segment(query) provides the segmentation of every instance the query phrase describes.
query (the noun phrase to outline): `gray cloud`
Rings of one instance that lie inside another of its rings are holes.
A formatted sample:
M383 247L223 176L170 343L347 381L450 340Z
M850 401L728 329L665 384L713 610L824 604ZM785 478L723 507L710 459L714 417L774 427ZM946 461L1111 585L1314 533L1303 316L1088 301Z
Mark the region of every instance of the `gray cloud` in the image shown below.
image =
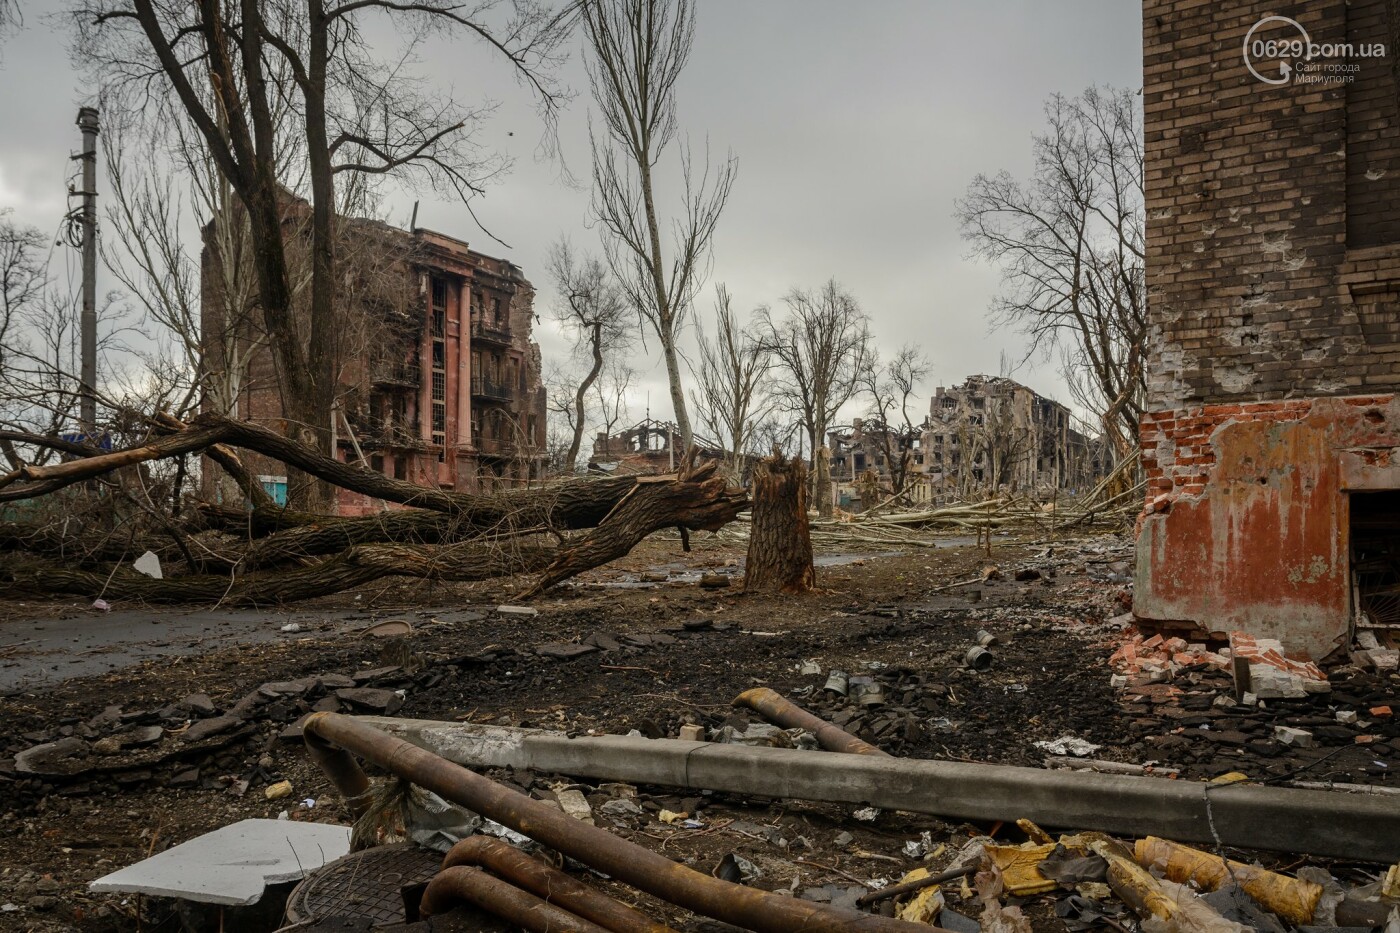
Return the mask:
M854 292L870 315L877 340L887 353L907 340L919 344L934 362L928 390L976 372L996 372L1003 350L1018 355L1025 342L1015 333L989 331L985 312L998 284L995 270L969 260L952 216L953 203L978 171L1028 174L1030 134L1041 130L1041 103L1054 90L1074 94L1091 84L1141 85L1140 7L1111 0L980 3L890 0L864 4L815 0L701 0L695 52L680 89L680 119L692 147L721 158L731 150L740 160L739 180L716 239L713 280L726 282L740 307L778 303L785 292L836 277ZM424 192L389 192L394 219L406 223L414 199L420 200L419 224L469 239L476 249L513 258L543 287L543 255L554 238L567 233L579 247L595 248L597 233L587 228L588 192L561 184L558 163L535 159L540 123L528 96L479 43L437 40L422 50L420 70L433 85L470 101L497 100L500 108L480 133L481 142L513 155L515 168L476 205L483 222L512 247L506 250L478 230L462 207ZM82 92L62 35L38 0L30 0L24 29L5 43L0 73L0 206L13 208L18 219L52 231L65 208L63 185L78 138L73 123ZM565 161L583 181L588 172L586 81L576 50L565 74L579 94L559 124ZM669 416L669 399L660 365L651 365L633 399L636 417L649 390L653 415ZM540 340L547 359L566 357L569 347L549 322L550 293L542 287ZM1036 361L1017 377L1043 392L1064 395L1055 364ZM703 319L711 311L711 291L696 308Z

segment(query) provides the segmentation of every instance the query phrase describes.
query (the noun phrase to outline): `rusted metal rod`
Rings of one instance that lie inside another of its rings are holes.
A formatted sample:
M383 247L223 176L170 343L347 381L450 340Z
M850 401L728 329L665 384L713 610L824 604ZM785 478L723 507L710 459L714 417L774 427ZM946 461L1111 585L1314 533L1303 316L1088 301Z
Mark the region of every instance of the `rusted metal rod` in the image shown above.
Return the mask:
M606 928L576 916L477 868L460 866L442 871L428 884L419 906L420 916L427 917L444 913L464 902L475 906L533 933L612 933Z
M748 707L759 713L768 722L788 728L799 728L812 733L822 747L837 752L886 757L891 757L884 751L799 707L769 688L759 687L745 691L735 698L732 705Z
M778 895L725 882L679 864L662 855L583 822L348 716L332 713L314 713L303 725L308 752L347 798L363 799L369 783L350 753L358 754L416 785L500 823L604 873L693 912L760 933L933 933L937 928Z
M656 922L640 912L496 838L476 834L462 840L449 851L443 862L443 870L465 865L483 867L500 876L515 886L563 908L573 914L598 924L615 933L676 933L671 928Z
M885 887L860 896L856 903L863 906L898 897L949 881L975 874L978 869L978 862L974 861L968 864L955 867L938 874Z

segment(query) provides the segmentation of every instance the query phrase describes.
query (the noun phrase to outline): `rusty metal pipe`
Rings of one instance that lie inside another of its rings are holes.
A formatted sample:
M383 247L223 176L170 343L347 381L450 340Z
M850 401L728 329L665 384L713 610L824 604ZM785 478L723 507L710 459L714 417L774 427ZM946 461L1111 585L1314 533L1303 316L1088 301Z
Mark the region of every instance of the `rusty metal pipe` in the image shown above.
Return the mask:
M477 907L533 933L613 933L604 927L574 915L479 869L465 866L443 870L428 884L419 906L420 916L427 917L446 912L464 902Z
M735 885L685 867L660 854L574 818L348 716L325 712L312 714L304 724L305 741L312 755L339 787L362 795L365 777L347 751L358 754L417 785L506 826L606 874L695 913L761 933L935 933L938 928L858 912ZM345 751L330 749L331 742Z
M478 835L461 840L447 853L442 866L443 870L464 865L484 867L519 888L560 906L571 913L600 925L615 933L677 933L670 928L654 921L646 915L497 838Z
M799 728L812 733L822 747L832 751L845 753L889 757L888 753L799 707L769 688L761 687L747 690L734 699L732 705L747 707L754 710L770 723L787 728Z

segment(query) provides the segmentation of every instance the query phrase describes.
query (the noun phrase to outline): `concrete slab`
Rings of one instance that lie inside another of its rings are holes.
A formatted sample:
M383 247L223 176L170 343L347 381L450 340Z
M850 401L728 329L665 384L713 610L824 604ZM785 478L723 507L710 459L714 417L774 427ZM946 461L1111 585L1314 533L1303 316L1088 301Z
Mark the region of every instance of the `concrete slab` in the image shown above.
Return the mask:
M300 879L307 873L349 853L350 827L272 819L247 819L213 831L89 883L90 891L136 893L219 905L244 906L259 902L267 885Z

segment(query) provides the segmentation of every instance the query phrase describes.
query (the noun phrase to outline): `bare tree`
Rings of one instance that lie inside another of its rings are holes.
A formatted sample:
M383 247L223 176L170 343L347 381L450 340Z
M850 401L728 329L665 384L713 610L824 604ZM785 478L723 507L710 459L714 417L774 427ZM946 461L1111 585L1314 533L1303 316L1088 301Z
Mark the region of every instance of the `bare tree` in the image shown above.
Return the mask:
M551 468L558 472L572 473L576 471L582 436L597 410L596 394L580 388L584 380L577 371L571 368L555 368L546 380L547 392L547 413L552 427L548 443Z
M1144 255L1143 146L1138 98L1128 90L1091 88L1075 99L1054 94L1044 106L1050 130L1033 138L1034 175L1024 184L1004 172L994 176L978 175L956 207L963 234L979 256L1002 266L1004 291L994 304L995 321L1019 326L1032 337L1032 352L1064 346L1072 365L1086 373L1081 388L1120 458L1134 446L1145 393L1144 369L1146 325Z
M601 260L587 256L577 257L567 239L561 239L553 245L547 259L547 270L560 299L554 314L563 328L575 341L575 354L588 360L588 368L581 378L574 380L570 412L567 419L573 436L564 458L564 468L572 472L576 467L586 423L585 410L588 403L589 391L603 370L605 359L628 344L629 334L626 317L629 311L624 296Z
M465 5L445 0L309 0L304 6L288 0L198 0L77 0L81 50L105 85L139 89L154 100L177 101L247 214L262 319L273 353L290 432L316 450L328 451L342 349L336 319L335 215L337 179L353 184L356 176L394 177L436 186L466 201L502 164L477 150L468 129L480 115L425 91L403 71L403 62L381 63L362 31L363 20L377 14L391 21L412 45L432 30L459 30L479 37L504 57L550 112L558 98L548 76L568 19L530 0L517 0L511 20L497 31L487 22L494 0ZM310 283L305 316L294 307L295 286L283 231L286 186L279 172L282 147L275 117L285 103L294 115L309 178ZM294 499L299 506L323 506L329 488L297 484Z
M6 39L11 31L19 29L23 24L22 12L18 0L0 0L0 41ZM0 63L4 58L0 57Z
M783 319L775 319L767 308L762 315L763 339L783 377L774 381L776 401L795 415L805 430L814 464L814 489L820 515L832 515L829 460L824 451L828 429L840 409L855 397L870 366L871 352L868 319L851 293L833 279L816 291L795 290L783 299L789 310Z
M624 361L614 359L606 368L602 376L595 384L598 401L598 415L601 425L601 433L606 438L610 438L619 422L628 416L627 395L636 376L636 370ZM611 455L611 451L605 448L604 455Z
M46 254L47 239L38 229L19 225L9 218L10 210L0 211L0 371L5 370L7 341L18 332L22 313L37 304L42 298L47 285Z
M697 371L698 391L692 390L692 398L701 427L729 452L729 469L734 476L741 476L745 457L753 451L755 426L763 421L773 406L767 383L773 363L770 349L753 329L742 325L733 309L730 293L722 283L717 288L714 338L707 337L702 328L698 328L699 366Z
M910 406L916 391L929 372L929 362L917 347L906 343L883 368L873 354L871 363L861 375L862 388L870 397L870 415L863 427L865 437L874 438L878 449L887 464L891 495L899 495L906 490L913 464L914 442L920 438L921 430L911 419Z
M588 69L593 97L604 125L604 134L591 133L593 166L593 212L603 228L607 259L633 307L658 338L665 361L675 419L687 449L694 439L681 376L677 339L708 270L712 237L735 180L737 162L731 153L718 167L697 168L685 146L679 154L683 191L683 214L671 222L671 237L664 237L657 201L656 167L677 136L676 86L693 48L695 0L583 0L580 5L589 50Z

